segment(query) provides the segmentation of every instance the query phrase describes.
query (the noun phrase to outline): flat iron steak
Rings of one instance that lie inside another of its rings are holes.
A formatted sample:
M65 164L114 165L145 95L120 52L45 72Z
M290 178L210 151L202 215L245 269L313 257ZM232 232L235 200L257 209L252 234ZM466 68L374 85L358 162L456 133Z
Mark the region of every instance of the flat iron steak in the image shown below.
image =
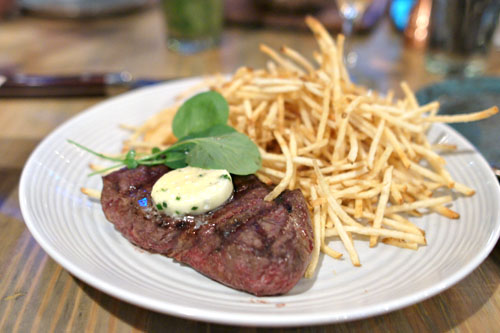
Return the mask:
M101 202L105 216L132 243L150 252L164 254L190 266L196 270L217 281L233 288L251 293L258 296L283 294L287 292L301 279L310 260L313 244L311 223L305 200L300 190L286 191L273 201L267 202L262 199L272 190L253 176L233 176L234 190L232 198L221 207L205 214L180 218L173 218L156 211L150 195L154 183L164 174L170 170L164 166L151 167L141 166L135 169L122 169L103 177L103 187Z

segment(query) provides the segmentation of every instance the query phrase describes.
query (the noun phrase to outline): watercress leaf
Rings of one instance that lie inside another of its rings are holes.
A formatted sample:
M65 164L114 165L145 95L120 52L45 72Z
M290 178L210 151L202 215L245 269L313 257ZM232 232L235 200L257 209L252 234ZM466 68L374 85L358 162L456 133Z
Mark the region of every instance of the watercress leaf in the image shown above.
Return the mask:
M190 142L196 143L186 155L186 161L188 165L207 169L225 169L233 174L240 175L246 175L255 173L261 166L261 157L258 149L254 142L242 133L235 132L218 136L206 137L191 139Z
M169 149L161 150L158 148L153 148L152 153L148 155L140 156L142 157L138 159L140 165L141 164L148 165L148 164L144 164L143 162L150 162L164 159L164 156L168 150ZM155 165L153 164L149 164L150 165Z
M136 151L133 149L132 149L128 151L125 157L126 162L127 161L130 160L134 160L136 156Z
M172 127L174 135L178 138L182 138L193 133L204 131L218 124L226 124L228 119L229 109L227 102L223 96L214 91L208 91L196 95L187 100L179 109L174 117Z
M133 169L137 168L137 167L139 164L137 160L133 159L127 159L129 160L125 160L124 163L128 169Z
M202 137L219 136L224 134L228 134L236 131L234 128L226 124L217 124L205 130L200 132L192 133L180 139L179 141L186 141L190 139Z
M168 152L167 157L164 159L163 164L167 165L169 168L173 169L182 168L186 166L187 166L186 160L187 154L183 151L172 151Z
M138 166L138 162L135 160L136 154L135 150L133 149L132 149L128 151L123 162L127 167L127 168L132 169L136 168Z
M172 169L176 169L183 168L187 166L187 164L185 161L185 159L181 160L173 161L166 161L164 164L170 168Z
M178 152L183 152L183 153L188 151L196 144L190 139L188 140L178 141L167 149L168 150L165 151L170 153L175 151Z

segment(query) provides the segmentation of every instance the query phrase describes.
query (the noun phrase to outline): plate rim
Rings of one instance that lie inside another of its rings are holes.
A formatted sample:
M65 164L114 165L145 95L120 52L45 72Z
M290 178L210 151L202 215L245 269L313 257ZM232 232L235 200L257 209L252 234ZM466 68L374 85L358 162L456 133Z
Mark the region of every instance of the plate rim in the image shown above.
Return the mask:
M257 327L288 327L337 323L356 320L392 312L425 300L440 293L454 285L467 276L483 262L492 250L500 235L500 208L497 207L495 229L482 249L470 261L454 274L433 285L400 298L376 304L360 307L355 311L348 311L344 313L336 310L336 315L325 311L319 313L303 315L288 315L266 316L256 313L251 314L241 313L237 316L226 316L218 310L202 309L198 307L181 305L153 299L122 288L95 276L68 260L51 245L37 230L35 219L31 214L28 198L26 192L29 187L29 170L34 167L34 160L41 152L47 142L56 137L68 127L97 112L102 108L119 100L136 97L148 92L152 93L156 90L163 90L170 85L185 84L199 81L201 77L192 77L184 79L166 82L138 89L106 99L91 106L78 113L62 123L50 132L36 147L31 153L23 168L19 184L19 201L22 215L28 229L33 237L44 251L55 261L74 276L98 290L130 304L158 312L191 320L230 325L241 325ZM434 125L454 134L473 148L475 154L479 160L489 171L489 176L496 181L496 177L483 156L464 136L446 124L434 124ZM500 184L495 193L500 198ZM258 298L250 294L248 298Z

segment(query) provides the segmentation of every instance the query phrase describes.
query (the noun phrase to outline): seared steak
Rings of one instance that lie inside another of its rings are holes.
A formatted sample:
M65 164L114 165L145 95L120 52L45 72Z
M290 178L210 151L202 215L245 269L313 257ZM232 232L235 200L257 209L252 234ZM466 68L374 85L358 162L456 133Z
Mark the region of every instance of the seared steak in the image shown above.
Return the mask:
M313 245L311 224L304 197L299 190L286 191L271 203L262 200L271 189L253 176L233 176L234 190L233 197L224 206L203 215L174 218L164 215L156 210L150 196L152 186L162 175L170 170L164 166L147 167L141 166L135 169L122 169L104 177L101 201L105 216L132 243L150 252L164 254L190 266L209 277L231 287L260 296L282 294L288 292L301 278L310 260Z

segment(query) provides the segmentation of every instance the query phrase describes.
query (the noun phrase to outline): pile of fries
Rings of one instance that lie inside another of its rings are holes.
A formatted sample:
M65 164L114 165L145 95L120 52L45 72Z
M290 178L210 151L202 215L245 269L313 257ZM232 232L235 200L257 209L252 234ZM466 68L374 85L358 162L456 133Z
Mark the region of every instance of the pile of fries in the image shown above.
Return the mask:
M422 216L421 209L431 210L453 219L459 218L459 214L444 205L452 201L452 195L434 196L436 189L447 188L467 196L474 195L474 190L453 180L445 168L445 160L435 151L455 149L450 145L431 145L426 138L426 131L433 122L459 122L483 119L499 112L496 107L477 113L455 116L436 116L439 106L436 101L419 107L414 95L406 83L400 84L405 98L395 100L393 90L383 96L352 83L343 62L344 37L340 35L335 41L317 20L309 16L306 21L318 41L319 51L313 54L315 65L293 49L282 47L279 52L263 45L259 48L271 58L266 69L240 68L230 80L220 76L211 77L181 96L180 100L204 88L215 89L226 98L230 106L230 125L249 136L260 148L264 164L257 174L263 182L276 185L265 199L272 200L285 190L299 188L310 206L314 233L314 252L306 276L311 278L317 265L320 251L334 258L339 258L343 255L329 247L329 241L340 239L353 265L360 266L360 260L353 243L353 235L368 241L372 248L379 242L415 250L426 243L425 233L409 220L407 216ZM176 141L171 130L172 119L181 101L176 105L156 115L137 128L125 144L125 149L135 148L148 150L154 147L164 148Z

